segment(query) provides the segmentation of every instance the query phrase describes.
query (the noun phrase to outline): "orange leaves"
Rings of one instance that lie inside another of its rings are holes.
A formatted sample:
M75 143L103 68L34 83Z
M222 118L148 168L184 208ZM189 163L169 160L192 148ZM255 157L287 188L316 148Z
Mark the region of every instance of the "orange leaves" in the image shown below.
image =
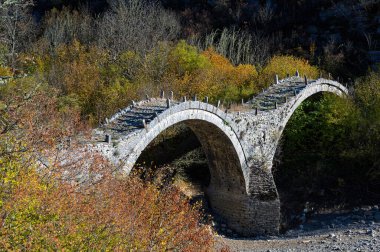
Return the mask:
M211 48L210 48L203 52L202 51L202 55L203 55L209 59L215 69L221 70L222 72L226 72L233 71L234 67L233 66L229 61L228 59L217 53Z
M66 250L97 250L101 248L105 250L164 251L168 250L195 251L212 251L213 240L210 232L206 227L199 224L200 215L197 209L193 209L175 188L168 188L163 191L159 191L151 184L146 184L132 177L125 180L120 180L113 178L108 178L90 187L79 190L63 184L38 191L27 186L23 186L17 191L18 195L6 204L7 211L12 214L13 219L5 219L6 226L2 230L2 235L0 239L0 246L7 249L6 243L11 244L7 247L15 249L26 247L31 250L51 249ZM24 227L30 227L34 232L25 232ZM30 181L20 181L26 185L31 185ZM38 177L34 177L33 181L38 181ZM6 240L13 236L14 240Z
M231 62L227 59L221 55L217 54L212 48L210 48L202 53L210 60L212 67L207 80L211 80L214 84L216 92L216 94L212 95L214 99L219 98L219 99L238 100L245 96L242 92L244 88L251 89L250 94L254 93L253 82L257 76L257 72L254 66L250 65L243 65L233 66Z

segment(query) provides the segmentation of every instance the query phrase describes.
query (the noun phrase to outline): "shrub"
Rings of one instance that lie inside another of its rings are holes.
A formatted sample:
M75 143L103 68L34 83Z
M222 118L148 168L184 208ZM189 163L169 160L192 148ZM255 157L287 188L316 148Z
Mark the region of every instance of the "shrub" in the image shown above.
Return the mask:
M301 76L305 75L309 78L317 78L319 74L318 68L310 65L308 61L292 56L274 56L262 70L259 74L258 83L261 87L267 87L274 83L274 78L276 74L279 75L279 78L285 78L289 73L292 77L298 69Z
M12 70L11 69L7 67L2 67L0 64L0 76L13 76Z
M186 73L190 74L197 70L207 67L209 63L206 58L206 57L199 53L196 47L189 45L182 39L173 49L170 55L171 65L172 71L176 72L177 74L182 75Z
M89 121L91 125L96 125L107 117L114 113L117 109L125 107L131 100L136 98L137 91L133 88L132 84L124 74L125 66L128 62L124 53L113 61L109 60L109 54L105 51L96 47L86 46L82 45L77 41L67 45L61 45L56 48L54 55L36 56L37 72L43 76L51 86L55 87L59 92L62 109L66 109L62 106L75 107L80 108L82 118Z
M206 56L211 63L211 71L208 79L203 81L214 81L213 85L215 86L215 94L210 94L208 95L215 99L220 99L231 100L236 101L242 98L247 98L247 96L252 95L256 91L255 87L254 82L257 77L257 71L253 65L242 65L234 66L229 60L215 52L213 49L209 48L209 49L203 52L202 55Z
M169 63L169 70L166 76L166 81L171 83L170 88L180 95L197 95L199 99L203 99L207 95L210 101L214 102L219 99L232 101L236 101L249 96L257 91L254 82L257 76L256 68L251 65L241 65L235 66L225 57L217 53L211 48L199 53L196 48L187 44L182 40L173 50L170 54Z
M85 189L67 185L43 181L31 168L18 174L16 179L17 185L12 191L12 198L5 201L0 211L4 217L1 231L0 245L1 249L23 250L107 250L160 251L174 250L187 251L207 251L212 250L213 241L210 230L205 226L199 224L200 214L197 207L192 207L184 197L175 188L167 188L160 192L154 185L144 183L136 178L120 179L108 177L100 182Z

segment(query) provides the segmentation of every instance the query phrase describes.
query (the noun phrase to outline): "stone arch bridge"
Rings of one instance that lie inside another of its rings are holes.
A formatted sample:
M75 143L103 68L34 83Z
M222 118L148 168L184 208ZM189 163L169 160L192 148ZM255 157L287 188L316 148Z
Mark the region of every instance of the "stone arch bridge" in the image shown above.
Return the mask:
M157 99L153 98L138 102L120 111L99 128L94 131L95 148L120 168L120 171L126 174L130 172L139 156L152 140L169 127L178 123L185 123L196 135L207 157L211 176L210 183L206 192L211 208L226 221L230 228L243 235L249 236L255 234L273 234L278 233L280 220L280 201L271 171L272 163L280 137L289 119L300 104L309 97L320 92L329 92L341 96L347 95L348 91L345 87L337 82L325 79L309 80L295 76L280 81L276 78L276 83L249 101L242 104L240 111L227 113L219 109L219 105L208 104L207 98L202 102L195 99L187 101L185 97L181 102L162 97Z

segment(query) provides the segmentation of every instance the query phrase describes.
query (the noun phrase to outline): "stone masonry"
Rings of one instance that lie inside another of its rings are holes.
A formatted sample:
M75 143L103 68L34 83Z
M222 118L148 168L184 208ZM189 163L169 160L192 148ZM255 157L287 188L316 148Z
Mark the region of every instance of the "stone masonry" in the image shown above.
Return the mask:
M241 111L226 112L207 102L201 102L194 99L188 102L184 98L182 102L173 100L172 93L166 100L163 93L159 99L151 98L138 102L120 111L99 128L94 131L95 149L100 152L119 168L118 172L128 175L139 156L152 140L167 128L178 123L184 123L193 130L202 146L208 159L211 176L211 181L206 193L213 211L223 218L230 228L243 235L248 236L260 234L275 234L279 232L280 212L280 205L278 193L271 173L272 163L280 137L290 117L301 103L310 96L320 92L330 92L340 96L348 95L348 90L337 82L325 79L311 80L297 76L281 80L276 79L273 85L243 105Z

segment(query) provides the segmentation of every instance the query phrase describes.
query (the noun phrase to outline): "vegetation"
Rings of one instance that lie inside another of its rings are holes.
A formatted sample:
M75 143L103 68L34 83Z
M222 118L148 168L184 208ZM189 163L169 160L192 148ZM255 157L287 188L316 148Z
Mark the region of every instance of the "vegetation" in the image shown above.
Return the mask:
M271 4L245 5L245 1L203 1L188 8L180 0L177 6L163 0L163 6L155 2L135 0L115 1L96 10L77 5L41 8L42 1L18 0L7 0L0 2L0 242L0 250L169 250L202 251L212 250L213 242L211 231L200 222L203 216L198 207L193 205L172 185L162 186L140 180L137 176L128 178L113 177L108 171L114 170L105 160L80 148L80 141L87 138L90 130L133 100L139 100L146 95L157 96L160 90L173 91L176 98L187 96L209 97L209 101L230 103L248 99L273 83L275 74L282 78L297 71L311 79L330 72L334 76L341 74L345 79L356 78L355 84L349 86L353 95L350 100L324 96L306 101L296 112L288 124L279 153L275 177L280 187L306 200L312 198L316 201L337 203L334 199L343 199L345 203L358 194L364 203L379 199L378 188L380 177L380 74L367 71L368 63L363 55L363 42L339 44L334 40L319 44L312 40L302 41L299 30L295 31L288 27L296 16L295 10L308 10L305 1L278 1L278 8L284 8L291 17L282 23L283 15ZM360 0L359 6L371 19L379 8ZM377 48L368 33L366 37L371 49ZM214 2L213 7L200 9L203 2ZM178 12L168 10L167 5ZM247 15L253 7L253 15ZM72 153L83 153L74 157ZM356 4L350 11L355 12ZM102 176L89 176L96 173Z
M284 133L282 146L278 150L280 162L276 166L274 174L277 183L280 187L280 193L284 203L283 211L291 211L295 208L301 212L305 207L305 203L309 202L309 207L341 207L362 204L371 204L380 200L380 194L378 190L380 178L379 147L380 135L379 120L380 74L372 72L366 77L358 79L355 85L355 93L352 99L343 99L330 95L324 95L321 99L307 100L298 108L290 120ZM296 201L293 195L297 195L298 199Z
M285 78L289 75L291 76L295 75L296 71L299 71L299 74L307 77L308 78L315 79L319 77L319 72L318 68L314 66L310 66L310 64L305 60L297 58L293 56L274 56L263 69L260 76L258 81L263 85L267 85L272 83L273 79L276 74L281 78Z
M36 86L33 79L20 79L20 81L12 81L1 88L1 106L0 165L0 213L1 217L0 246L2 250L113 250L158 251L178 249L183 251L204 250L211 250L213 242L210 230L199 222L201 214L197 206L190 205L185 197L173 186L160 191L155 185L144 183L135 177L125 178L117 178L109 173L114 169L99 157L81 150L75 140L69 140L84 129L78 119L80 115L73 110L61 110L60 102L53 89L43 84ZM98 175L93 178L82 179L87 172ZM76 153L75 159L70 153Z

